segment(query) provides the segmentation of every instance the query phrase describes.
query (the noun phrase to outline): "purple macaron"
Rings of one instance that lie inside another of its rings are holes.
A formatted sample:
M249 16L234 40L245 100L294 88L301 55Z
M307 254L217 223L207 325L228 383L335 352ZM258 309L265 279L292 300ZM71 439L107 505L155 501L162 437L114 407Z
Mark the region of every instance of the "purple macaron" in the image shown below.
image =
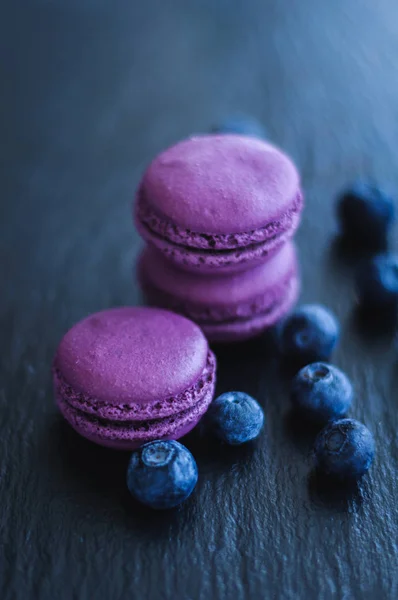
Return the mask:
M147 299L150 304L168 308L187 316L200 326L210 341L224 342L245 340L255 336L276 323L292 308L298 298L299 286L296 252L292 243L288 242L266 262L243 271L220 275L197 274L178 269L166 260L157 250L147 247L141 257L138 266L138 275L141 286Z
M161 251L165 257L179 266L196 272L231 271L242 269L263 261L279 248L283 242L292 237L299 223L303 200L298 172L294 164L285 154L265 141L251 137L236 135L209 135L189 138L166 150L156 157L145 172L137 194L135 206L135 219L137 227L144 239Z
M53 365L53 372L56 400L62 414L77 432L92 441L104 446L129 450L156 439L178 439L190 431L198 422L209 406L214 394L216 362L205 337L197 325L183 317L167 311L140 307L109 309L95 314L79 322L66 333L57 350Z

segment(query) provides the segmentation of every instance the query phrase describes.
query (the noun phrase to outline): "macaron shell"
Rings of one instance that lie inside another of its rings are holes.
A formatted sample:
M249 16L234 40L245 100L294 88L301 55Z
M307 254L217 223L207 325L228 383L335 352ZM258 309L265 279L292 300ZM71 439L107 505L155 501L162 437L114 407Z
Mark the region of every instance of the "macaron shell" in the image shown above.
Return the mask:
M282 152L270 144L252 137L236 135L211 135L192 137L177 144L158 155L148 168L143 178L141 188L145 192L146 201L156 212L177 226L195 232L211 234L232 234L255 230L281 218L291 207L295 200L300 186L298 172L292 161Z
M54 369L58 369L66 382L74 392L85 394L101 402L117 406L122 405L139 406L165 402L170 398L182 393L196 383L205 369L208 355L207 341L198 327L190 321L170 312L141 307L112 309L91 315L70 329L61 342L54 361Z

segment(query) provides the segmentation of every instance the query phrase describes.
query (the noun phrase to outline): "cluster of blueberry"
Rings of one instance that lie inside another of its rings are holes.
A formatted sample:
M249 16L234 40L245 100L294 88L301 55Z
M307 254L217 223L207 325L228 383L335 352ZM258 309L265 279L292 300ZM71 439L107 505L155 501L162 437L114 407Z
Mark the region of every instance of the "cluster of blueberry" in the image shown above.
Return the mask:
M178 442L157 440L146 444L132 454L129 464L127 475L127 485L132 495L141 502L155 509L171 508L183 502L192 492L197 482L198 472L196 463L192 455L187 448ZM258 402L248 395L242 392L229 392L221 395L212 402L204 419L204 424L208 430L224 443L236 446L249 442L258 436L264 424L264 413Z
M342 478L359 478L370 468L375 452L374 438L367 427L354 419L344 418L351 406L353 398L353 388L349 379L342 371L328 362L339 339L339 325L334 315L327 309L319 305L306 305L296 310L281 325L277 333L281 353L287 360L302 367L292 381L291 398L293 404L303 417L325 424L315 440L314 453L317 467L331 476ZM389 230L394 219L394 206L391 198L372 183L359 182L344 193L338 202L338 216L342 233L349 239L372 250L372 256L358 272L357 281L358 298L364 308L385 313L398 308L398 257L386 251ZM180 504L192 493L198 478L196 462L187 448L175 441L155 441L145 445L133 453L128 467L127 482L131 494L142 503L157 509L170 508ZM222 442L232 445L244 444L256 438L264 425L264 413L258 402L243 392L227 392L213 401L205 417L205 424ZM241 131L246 125L239 122L240 131L254 135L264 136L262 131L254 127L252 132ZM234 130L237 126L232 122L220 130Z
M280 337L281 349L286 358L297 363L305 364L293 379L291 390L291 398L293 405L304 417L325 425L316 438L314 449L315 460L318 468L332 476L346 478L359 478L370 468L375 452L375 446L373 436L363 424L353 419L344 418L352 404L353 388L349 379L340 369L326 362L319 362L329 360L338 340L339 334L339 325L333 314L323 306L309 305L301 308L291 315L282 326Z
M291 359L299 361L306 365L296 375L292 384L291 396L294 406L310 418L328 424L319 434L315 442L314 451L318 467L333 476L359 478L369 469L376 451L373 436L363 424L352 419L342 418L348 411L352 403L353 393L352 385L346 375L334 366L321 361L329 360L339 336L339 326L333 315L321 306L308 306L300 309L288 318L282 327L280 339L282 351ZM342 235L358 248L365 248L370 255L362 264L358 270L356 279L358 299L361 307L375 317L396 315L398 307L398 256L388 251L388 237L394 218L394 204L391 197L372 182L359 181L343 193L337 205L337 214Z
M371 258L364 261L357 274L357 293L362 306L371 311L387 314L396 312L398 304L398 255L387 251L389 231L394 220L394 204L390 196L376 185L368 182L360 181L342 195L338 205L338 216L341 229L344 235L356 244L371 250L373 254Z
M172 508L187 499L192 492L198 479L198 471L195 460L187 448L178 442L157 440L144 445L132 454L127 472L127 485L132 495L141 502L152 508ZM208 430L223 442L232 446L238 446L254 440L259 434L264 424L264 413L259 403L250 396L241 392L228 392L214 399L204 419L204 424Z

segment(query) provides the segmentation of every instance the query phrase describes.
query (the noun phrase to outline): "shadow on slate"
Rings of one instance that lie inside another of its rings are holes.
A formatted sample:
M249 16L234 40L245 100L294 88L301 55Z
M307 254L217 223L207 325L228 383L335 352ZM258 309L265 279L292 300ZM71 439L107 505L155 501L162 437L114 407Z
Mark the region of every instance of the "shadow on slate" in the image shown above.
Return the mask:
M320 432L324 425L307 419L298 410L291 408L284 417L284 427L287 434L299 452L307 456L311 455L316 436Z
M308 486L309 496L314 505L320 508L325 509L331 512L355 512L359 511L363 503L368 495L366 483L353 481L342 481L331 477L318 471L317 469L313 469L308 478Z
M66 474L75 488L98 494L98 502L101 503L101 497L110 498L118 502L125 489L125 478L129 456L129 452L117 451L99 446L78 435L68 423L60 415L55 418L46 443L51 451L51 462L55 470Z
M392 343L396 337L397 315L397 310L387 311L379 311L372 308L368 308L357 305L352 312L350 321L351 329L355 334L362 338L365 343L370 345L375 344L379 347L383 346L386 352L391 349Z
M111 506L118 510L112 511L112 519L115 525L126 529L132 533L143 535L153 534L157 536L159 540L170 535L170 531L179 527L179 508L163 511L155 511L141 504L132 497L127 489L126 480L127 467L131 452L120 451L101 447L79 436L60 416L55 421L49 440L50 448L54 441L52 464L55 472L62 473L71 489L80 497L84 499L84 505L91 504L93 514L100 514ZM191 500L190 498L186 503L187 509Z

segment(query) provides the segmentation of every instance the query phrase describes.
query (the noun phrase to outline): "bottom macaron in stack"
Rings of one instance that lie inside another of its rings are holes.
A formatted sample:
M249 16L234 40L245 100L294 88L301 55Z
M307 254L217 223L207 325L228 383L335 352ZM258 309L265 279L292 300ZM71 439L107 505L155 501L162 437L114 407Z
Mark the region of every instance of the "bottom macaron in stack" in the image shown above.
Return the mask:
M57 350L53 364L53 373L55 392L58 407L65 418L79 434L100 445L127 450L136 448L147 442L157 439L178 439L187 433L196 425L211 403L214 394L216 361L201 330L194 323L183 317L167 311L139 307L127 308L112 309L94 314L79 322L66 333Z
M153 248L147 247L140 258L138 266L138 277L146 299L151 305L170 309L188 317L197 323L210 341L217 342L239 341L252 338L277 322L290 311L297 299L299 291L299 281L295 246L290 242L282 246L279 252L262 264L238 273L218 275L199 274L181 270L174 266Z

